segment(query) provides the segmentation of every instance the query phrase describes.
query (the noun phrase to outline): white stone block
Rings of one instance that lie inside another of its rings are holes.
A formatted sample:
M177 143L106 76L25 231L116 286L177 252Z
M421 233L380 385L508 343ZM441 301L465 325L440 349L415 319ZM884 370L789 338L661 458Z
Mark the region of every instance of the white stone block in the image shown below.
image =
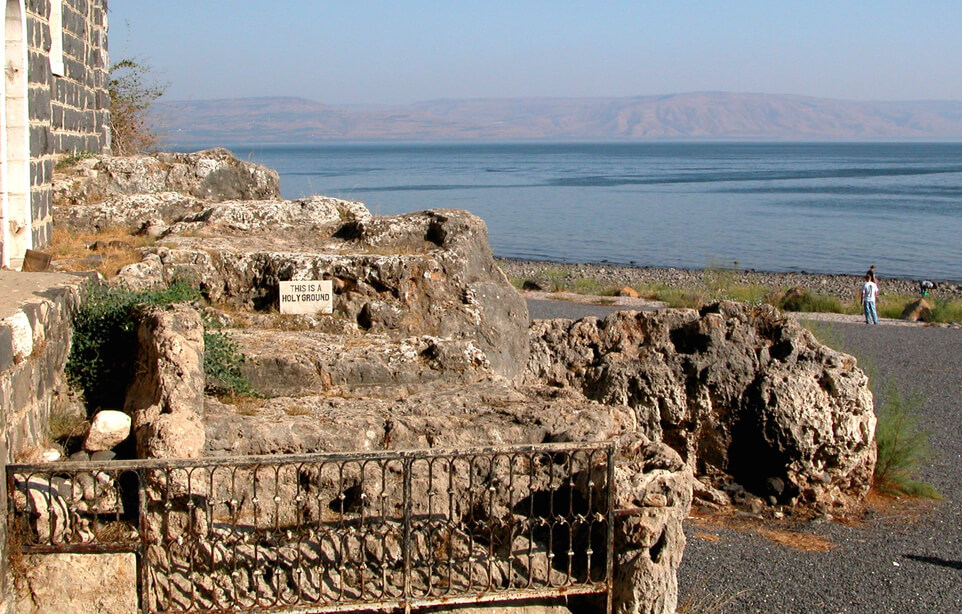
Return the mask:
M84 449L90 452L109 450L123 441L129 436L131 429L131 417L123 412L114 410L104 410L97 413L93 418L90 429L84 443Z

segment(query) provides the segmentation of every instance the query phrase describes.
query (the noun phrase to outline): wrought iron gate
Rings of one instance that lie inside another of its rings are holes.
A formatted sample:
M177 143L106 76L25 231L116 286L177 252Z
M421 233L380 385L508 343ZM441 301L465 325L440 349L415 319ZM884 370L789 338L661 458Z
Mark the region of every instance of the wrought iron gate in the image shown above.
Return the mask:
M604 443L485 448L457 451L404 451L371 453L7 465L8 533L25 553L135 552L138 556L139 598L143 613L343 611L360 608L388 608L605 593L610 612L613 557L614 445Z

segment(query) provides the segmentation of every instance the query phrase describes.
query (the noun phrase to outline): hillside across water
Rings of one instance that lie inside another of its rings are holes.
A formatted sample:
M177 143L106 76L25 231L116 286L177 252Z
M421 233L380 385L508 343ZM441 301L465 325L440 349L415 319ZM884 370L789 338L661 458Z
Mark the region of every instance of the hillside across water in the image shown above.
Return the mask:
M206 144L304 144L335 140L590 140L767 139L782 140L947 139L962 139L962 101L870 102L768 94L703 92L626 98L525 98L438 100L399 105L329 105L301 98L275 97L179 101L169 102L162 111L171 147L188 147Z

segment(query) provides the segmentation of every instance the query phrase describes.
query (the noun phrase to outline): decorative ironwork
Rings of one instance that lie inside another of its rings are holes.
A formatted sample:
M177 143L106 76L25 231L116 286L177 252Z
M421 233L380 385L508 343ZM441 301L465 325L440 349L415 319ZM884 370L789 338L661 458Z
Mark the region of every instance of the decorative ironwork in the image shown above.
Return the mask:
M7 466L9 536L24 553L81 552L135 552L138 556L141 609L147 613L340 611L362 607L383 608L606 593L610 612L613 557L613 444L597 443L482 448L460 451L406 451L371 453L63 463Z

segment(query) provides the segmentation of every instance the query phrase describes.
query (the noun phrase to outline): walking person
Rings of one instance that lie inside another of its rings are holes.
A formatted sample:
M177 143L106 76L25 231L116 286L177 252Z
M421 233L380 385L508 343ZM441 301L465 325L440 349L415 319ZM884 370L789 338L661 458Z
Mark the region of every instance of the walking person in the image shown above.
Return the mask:
M879 290L874 278L873 274L870 272L865 275L865 282L862 287L861 294L861 300L866 321L867 324L878 324L878 319L876 305L876 300Z

